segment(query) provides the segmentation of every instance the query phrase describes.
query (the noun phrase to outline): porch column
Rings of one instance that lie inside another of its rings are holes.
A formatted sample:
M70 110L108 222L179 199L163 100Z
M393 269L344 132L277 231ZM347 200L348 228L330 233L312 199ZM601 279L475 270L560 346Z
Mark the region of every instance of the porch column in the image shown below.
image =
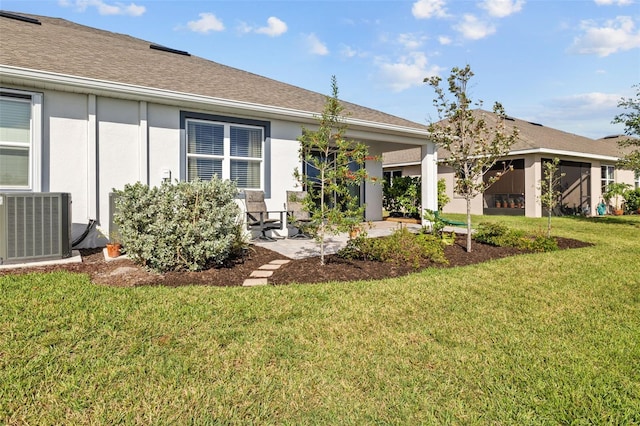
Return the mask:
M437 167L437 154L435 144L431 142L429 142L421 146L421 169L422 183L421 187L422 207L422 214L426 208L427 209L436 211L437 207L437 180L438 176ZM428 225L428 223L423 219L423 225Z
M532 156L525 156L525 217L542 217L542 207L540 201L540 182L542 178L541 156L536 154Z
M376 221L382 220L382 207L383 190L382 179L383 175L382 170L382 162L377 160L366 160L365 167L369 176L378 178L378 182L365 182L364 187L365 219L367 220Z

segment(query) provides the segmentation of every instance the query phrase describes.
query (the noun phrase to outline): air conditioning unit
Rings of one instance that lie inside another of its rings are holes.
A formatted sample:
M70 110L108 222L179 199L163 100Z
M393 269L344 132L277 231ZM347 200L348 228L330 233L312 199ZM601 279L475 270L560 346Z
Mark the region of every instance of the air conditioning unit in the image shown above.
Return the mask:
M0 193L0 264L22 263L35 261L66 258L71 256L72 252L71 241L71 195L67 193Z

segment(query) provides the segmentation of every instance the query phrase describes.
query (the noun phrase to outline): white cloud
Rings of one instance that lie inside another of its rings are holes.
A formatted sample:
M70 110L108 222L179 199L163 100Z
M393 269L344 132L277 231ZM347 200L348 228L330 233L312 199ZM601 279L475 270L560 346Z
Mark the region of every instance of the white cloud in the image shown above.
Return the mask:
M305 36L305 41L309 50L309 52L313 54L322 56L327 55L329 51L325 44L319 40L315 34L312 33Z
M462 21L453 27L454 29L462 34L465 39L478 40L486 37L496 32L496 29L494 25L488 22L482 21L473 15L469 14L464 14Z
M383 84L395 92L399 92L415 86L419 86L423 85L424 78L436 75L441 71L440 67L433 65L429 65L426 55L421 52L414 52L402 57L397 62L386 62L380 59L377 64L378 70L378 75Z
M146 7L136 5L135 3L125 4L118 2L112 4L108 4L101 0L77 0L73 1L67 0L59 0L58 5L65 7L71 7L75 6L80 12L84 12L89 7L95 7L100 15L116 15L139 16L143 15L146 11Z
M340 52L341 56L348 58L352 58L358 56L358 51L347 45L342 45L341 48Z
M543 103L539 111L532 114L527 119L544 124L545 126L559 129L580 135L593 138L599 138L609 134L620 133L622 129L611 124L611 120L618 112L617 103L623 95L598 92L591 92L550 99Z
M501 18L505 17L518 12L522 10L523 5L525 4L525 0L486 0L481 2L479 6L487 11L491 16Z
M285 33L288 28L286 23L276 17L269 17L267 20L267 26L258 28L254 32L267 35L271 37L276 37L281 35Z
M427 38L426 36L418 34L406 33L402 34L398 34L397 41L407 49L410 50L415 50L421 48Z
M619 16L612 20L606 21L604 25L599 27L594 21L582 21L581 26L585 33L575 38L573 44L569 49L570 52L581 54L595 54L601 57L605 57L616 52L640 47L640 30L635 29L635 24L632 18L628 16Z
M446 3L445 0L418 0L413 4L412 9L412 13L415 18L420 19L428 19L433 17L440 18L444 18L448 16L445 6Z
M452 43L452 39L450 37L446 36L439 36L438 38L438 42L442 45L448 45Z
M223 31L225 28L223 22L217 18L214 14L210 13L200 13L199 15L200 19L196 21L189 21L186 26L192 31L204 34L206 34L212 31Z
M611 5L615 4L619 6L624 6L633 4L633 0L594 0L596 4L600 6L603 5Z

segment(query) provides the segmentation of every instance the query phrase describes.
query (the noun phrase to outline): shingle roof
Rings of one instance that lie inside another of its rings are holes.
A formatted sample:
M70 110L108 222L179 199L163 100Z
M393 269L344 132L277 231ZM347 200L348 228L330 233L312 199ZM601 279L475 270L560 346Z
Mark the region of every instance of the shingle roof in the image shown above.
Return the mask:
M509 117L505 122L508 133L516 126L519 131L518 140L511 148L511 156L523 151L539 150L554 151L563 151L573 153L578 157L586 155L593 156L620 157L624 152L617 144L618 138L605 138L596 140L592 139L516 118ZM420 149L411 148L407 150L384 153L383 158L383 164L415 163L420 161ZM481 110L474 110L474 114L484 114L489 126L497 124L497 117L492 112ZM437 155L441 158L446 157L446 151L439 149Z
M150 48L151 42L124 35L92 28L61 19L35 15L19 14L40 21L42 26L0 16L0 64L10 66L165 90L320 114L325 102L325 95L234 68L195 56L186 56ZM426 126L395 116L348 102L342 102L351 118L383 124L425 130Z

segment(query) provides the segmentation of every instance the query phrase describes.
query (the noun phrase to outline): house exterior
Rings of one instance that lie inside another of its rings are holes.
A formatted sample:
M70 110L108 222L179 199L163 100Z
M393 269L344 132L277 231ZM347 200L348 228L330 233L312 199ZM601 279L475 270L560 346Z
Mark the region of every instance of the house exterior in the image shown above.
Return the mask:
M542 217L543 209L540 200L540 182L543 177L543 161L560 158L560 173L564 173L561 182L562 201L557 214L596 214L596 208L602 199L603 190L610 182L622 182L638 187L640 182L633 172L616 168L615 163L625 152L618 147L618 137L609 137L595 140L544 126L540 124L509 117L505 122L508 134L513 127L518 127L519 137L508 155L498 161L495 167L485 175L485 179L510 167L514 168L486 190L484 194L472 200L472 214L483 214L522 215L530 217ZM383 154L384 177L388 179L397 176L420 176L418 152L412 148L407 150ZM466 213L466 201L453 193L454 175L451 167L438 163L438 178L445 180L448 195L451 201L442 209L446 213ZM497 118L492 112L477 110L476 114L483 114L489 125L497 123ZM439 149L438 154L441 160L447 153Z
M132 37L88 27L61 19L2 11L0 15L0 146L0 191L71 192L74 239L92 219L107 229L111 213L108 194L128 183L140 182L154 186L166 180L209 179L213 174L237 181L239 189L264 190L268 210L282 210L286 202L286 191L297 189L292 171L300 165L298 150L302 126L313 129L325 103L325 95L313 92ZM422 176L429 176L422 195L426 209L436 206L436 179L435 146L427 140L428 132L424 125L351 103L343 102L348 118L348 137L366 143L373 156L389 151L418 147ZM378 184L365 184L361 190L361 201L366 204L366 220L382 219L382 187ZM365 164L371 176L382 177L382 162L372 159ZM95 236L89 236L79 247L95 246Z

